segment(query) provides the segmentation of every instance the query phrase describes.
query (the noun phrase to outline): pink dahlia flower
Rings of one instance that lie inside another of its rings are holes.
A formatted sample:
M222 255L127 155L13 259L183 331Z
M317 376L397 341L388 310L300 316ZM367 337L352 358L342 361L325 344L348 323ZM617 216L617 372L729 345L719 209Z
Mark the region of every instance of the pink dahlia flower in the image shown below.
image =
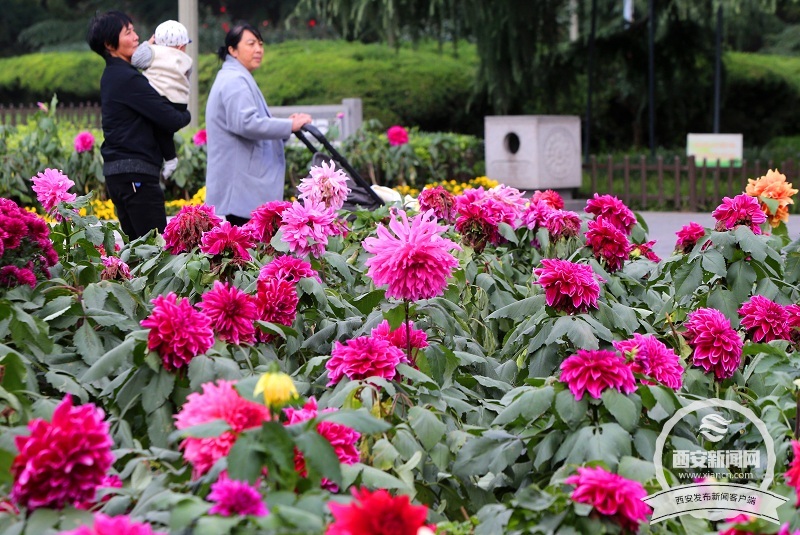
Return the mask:
M438 224L432 210L416 215L410 222L404 211L400 211L400 219L391 218L388 229L380 223L377 228L377 237L368 237L363 242L364 249L373 255L365 261L368 272L376 286L388 285L385 296L411 300L429 299L443 294L453 270L458 266L458 261L449 251L453 249L462 250L457 244L441 235L448 228Z
M328 421L321 421L317 426L316 431L330 443L334 450L341 464L351 465L360 462L360 454L356 445L361 436L358 432L344 425ZM318 414L318 406L315 398L311 396L301 410L290 407L284 409L287 419L285 425L292 425L315 418ZM295 456L295 469L302 478L307 475L304 456L296 449ZM334 491L338 491L338 485L323 478L321 487ZM322 411L325 413L337 411L333 407Z
M576 485L575 489L571 495L571 499L576 502L592 505L597 512L610 517L621 526L633 533L637 533L640 523L646 520L647 516L653 510L641 500L647 496L647 492L640 483L609 472L599 466L594 468L584 467L577 467L578 474L571 476L565 480L565 484Z
M531 204L541 203L553 209L563 209L564 205L564 201L560 194L552 190L543 190L545 191L536 190L531 197Z
M194 135L192 139L194 146L203 146L207 144L207 133L206 129L199 129Z
M761 234L760 224L764 223L768 219L760 207L758 199L745 194L736 195L733 199L724 196L722 203L713 211L712 216L718 221L714 229L718 231L732 230L740 225L744 225L750 228L754 234Z
M482 204L487 205L500 214L499 219L515 228L519 227L523 213L526 211L527 201L520 190L501 184L486 191L486 199Z
M294 283L279 279L258 279L257 286L256 302L260 320L287 326L291 326L296 316L299 300ZM275 336L259 331L258 336L261 341L270 342Z
M628 258L632 248L627 236L624 232L604 217L601 216L588 223L588 229L585 235L587 244L592 250L595 257L599 260L603 260L607 268L611 273L621 269Z
M386 339L363 336L348 340L343 344L337 340L326 366L329 372L329 381L327 386L332 386L336 384L345 376L352 380L358 380L374 376L378 376L390 380L395 377L397 365L404 360L404 351L393 345Z
M15 443L19 453L14 459L10 470L14 480L10 496L14 503L31 511L42 507L60 509L66 506L94 499L97 488L101 486L114 461L114 457L111 451L114 444L109 432L109 424L104 421L104 412L91 403L73 407L71 395L67 394L54 411L51 423L41 419L31 420L28 424L29 435L15 437Z
M167 224L163 236L165 240L167 250L173 254L190 251L200 245L204 233L220 225L223 220L215 214L213 206L203 205L186 205Z
M184 405L175 417L176 429L183 429L220 419L225 421L231 429L216 437L199 438L191 437L184 439L180 446L184 451L185 458L193 465L195 478L202 476L221 458L227 455L237 438L244 430L260 426L265 421L269 420L269 411L266 406L244 399L234 387L235 382L220 379L216 383L206 383L202 385L203 392L189 394Z
M231 258L236 262L246 262L251 260L251 256L247 249L252 248L254 244L253 236L246 230L241 227L233 225L229 221L224 221L220 225L213 228L203 234L200 247L201 252L214 256L221 255Z
M131 274L129 266L119 258L114 256L101 256L101 261L104 267L104 268L100 276L101 280L128 280L131 278Z
M95 139L92 133L88 131L83 131L78 133L74 139L74 148L77 153L81 153L91 151L94 147Z
M0 287L11 288L18 286L25 285L35 288L37 281L36 274L30 269L26 267L19 268L21 267L11 265L0 268Z
M455 217L455 196L441 186L438 186L430 188L426 188L421 191L418 197L421 212L425 212L432 209L437 218L450 222L454 221Z
M682 386L682 377L684 370L680 363L679 356L654 336L635 333L632 339L612 342L615 349L628 356L632 359L629 364L633 372L645 375L672 389L677 390Z
M532 200L525 210L522 214L522 222L528 229L533 230L543 227L546 220L550 213L555 209L549 204L545 202L537 202Z
M68 190L76 184L59 170L47 168L44 172L38 173L32 180L33 184L32 188L37 195L37 199L42 205L45 211L49 213L56 209L58 203L65 202L72 202L77 198L76 194L68 193ZM60 215L56 218L60 221Z
M687 341L694 349L693 364L704 369L706 373L713 372L718 380L732 377L740 365L743 343L736 331L732 329L730 322L721 311L711 308L701 308L690 313L684 325L686 329L684 336Z
M577 400L581 400L587 391L593 398L599 399L603 391L609 388L613 388L623 393L628 394L636 390L635 379L631 370L627 365L625 359L615 352L606 350L578 350L576 354L564 360L560 367L562 371L560 381L566 383Z
M634 257L643 257L654 262L660 262L660 257L653 251L653 247L657 241L652 240L645 243L631 245L631 250L630 254Z
M461 197L456 197L457 215L455 226L456 231L460 233L464 244L472 248L478 253L482 252L488 244L498 245L501 241L501 236L498 227L500 221L496 213L486 210L478 204L461 202Z
M77 509L90 510L94 509L99 503L104 503L111 499L112 495L109 493L103 493L101 497L97 496L104 490L113 489L119 489L123 487L123 483L117 475L107 475L96 489L97 493L91 500L84 502L75 502L74 505Z
M196 310L187 299L177 297L175 293L170 292L167 296L158 296L151 301L154 307L149 317L140 322L142 326L150 329L148 337L148 348L152 351L157 351L161 357L164 367L169 371L176 371L186 366L194 357L207 351L214 344L214 335L211 325L211 320L204 314Z
M124 515L113 517L108 516L101 513L94 514L94 522L92 527L85 526L81 526L73 530L60 532L60 535L167 535L167 532L154 532L149 524L136 522L132 521L128 516Z
M596 217L604 217L611 224L628 236L632 228L637 222L635 215L621 200L614 196L610 195L600 195L595 193L593 198L588 200L585 209L586 212L592 214Z
M348 177L342 169L336 169L335 162L331 161L330 165L322 162L321 166L312 166L309 172L310 176L302 179L298 187L300 199L307 199L316 204L322 204L335 210L341 209L350 191L347 185Z
M554 259L543 259L539 268L533 269L538 278L535 284L541 285L544 290L547 304L559 311L570 314L585 312L590 308L597 308L597 301L599 297L600 287L597 276L589 265L574 263L566 260Z
M792 454L792 459L789 464L789 467L785 473L786 484L795 489L797 501L795 507L800 507L800 443L796 440L791 440Z
M581 223L580 216L575 212L558 209L550 209L545 215L542 226L547 229L551 240L555 241L561 238L568 238L575 237L579 234Z
M785 307L785 309L787 316L787 328L789 332L790 339L796 343L800 341L800 305L796 304L792 304Z
M312 268L310 263L290 255L281 255L276 257L261 268L258 279L264 279L275 278L285 280L292 283L297 283L300 279L309 277L321 282L318 272Z
M255 329L254 322L259 316L258 309L254 298L232 285L215 281L212 289L203 294L198 306L211 321L212 328L220 339L235 344L255 342Z
M791 340L791 335L789 325L789 316L785 307L761 295L754 295L738 309L738 315L742 316L741 325L748 330L748 334L754 342L769 342L773 340Z
M371 491L365 488L357 489L353 487L352 492L354 500L348 504L342 504L331 501L328 506L334 518L334 522L328 527L324 535L415 535L426 533L427 506L421 505L412 505L408 496L391 496L388 491L381 489ZM429 528L427 533L434 533Z
M414 356L421 349L428 346L427 339L427 335L425 331L414 328L413 322L406 322L397 329L392 330L388 321L384 319L379 325L371 330L370 337L384 339L404 352L400 363L412 364L408 360L407 354L408 346L408 337L407 335L410 331L411 341L411 347Z
M705 235L705 228L701 225L695 222L690 222L690 223L682 227L676 234L678 238L675 247L676 251L686 254L690 252L698 241Z
M270 243L280 227L281 223L281 217L284 210L293 204L287 201L270 201L256 208L251 214L251 219L242 227L253 235L256 241L265 246L265 251L269 254L274 254L274 249Z
M211 485L211 490L206 499L214 504L209 513L224 516L252 516L261 517L266 516L269 512L257 488L245 481L232 480L222 476L218 481Z
M329 236L333 236L341 233L336 224L336 210L321 203L314 202L307 199L302 204L295 202L281 213L283 238L288 245L291 252L299 256L305 256L310 254L317 258L323 254L327 245Z
M407 144L409 140L409 136L407 131L404 127L397 125L390 127L387 131L387 137L390 145L395 146Z

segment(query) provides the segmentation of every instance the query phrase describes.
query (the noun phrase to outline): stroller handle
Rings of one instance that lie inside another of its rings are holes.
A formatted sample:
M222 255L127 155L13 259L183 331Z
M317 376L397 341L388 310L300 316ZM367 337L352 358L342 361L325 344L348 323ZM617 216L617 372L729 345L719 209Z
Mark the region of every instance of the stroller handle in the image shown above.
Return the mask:
M310 134L319 141L330 155L349 175L359 186L365 189L368 194L374 201L380 205L386 204L384 202L371 187L369 183L364 179L336 149L324 135L313 124L305 124L298 131L294 132L295 136L315 154L317 150L304 134L305 131Z

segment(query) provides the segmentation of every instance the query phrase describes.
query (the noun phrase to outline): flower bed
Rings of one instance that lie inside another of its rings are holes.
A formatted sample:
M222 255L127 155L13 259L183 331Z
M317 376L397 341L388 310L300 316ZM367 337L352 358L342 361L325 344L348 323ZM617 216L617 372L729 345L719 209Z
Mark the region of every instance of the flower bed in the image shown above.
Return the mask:
M740 454L723 468L746 466L743 455L776 456L771 492L788 499L774 518L788 533L800 527L795 505L800 484L799 433L800 245L788 239L783 209L797 192L776 172L753 182L746 193L719 204L714 230L689 224L679 232L674 254L662 260L653 255L643 222L615 197L595 195L582 213L567 212L554 192L537 192L530 201L509 187L468 189L456 195L439 186L421 192L419 213L389 205L372 212L342 213L343 175L325 166L302 181L298 201L264 204L245 228L231 227L205 205L183 207L162 236L152 234L115 248L115 224L80 214L92 199L70 194L71 180L49 169L33 183L51 225L4 199L2 216L24 222L19 228L3 225L1 269L31 272L0 280L1 460L10 469L0 473L3 495L1 532L172 533L526 534L534 532L775 533L779 525L733 512L712 520L682 515L651 523L654 512L642 499L701 471L706 485L747 484L744 474L656 465L660 433L673 429L666 446L679 451L716 447ZM693 402L716 399L738 403L762 421L772 444L743 424L696 417L676 420ZM760 481L768 476L765 462L747 468Z

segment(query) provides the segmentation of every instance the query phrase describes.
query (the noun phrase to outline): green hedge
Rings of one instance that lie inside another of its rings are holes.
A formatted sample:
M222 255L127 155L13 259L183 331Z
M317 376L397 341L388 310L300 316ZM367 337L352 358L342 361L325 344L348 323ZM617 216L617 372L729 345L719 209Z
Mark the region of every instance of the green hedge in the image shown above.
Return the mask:
M263 63L255 76L270 105L334 104L351 97L360 97L363 101L364 119L377 119L385 125L399 124L418 127L427 131L449 131L482 133L484 118L467 114L466 110L477 60L473 46L461 46L459 59L446 52L439 55L434 44L420 45L418 49L403 48L397 51L381 44L350 43L343 41L290 41L267 46ZM60 102L99 101L99 82L103 67L103 60L94 53L88 51L39 54L0 59L0 103L29 103L48 100L57 92ZM202 123L206 98L220 63L216 57L206 54L199 57L198 80Z

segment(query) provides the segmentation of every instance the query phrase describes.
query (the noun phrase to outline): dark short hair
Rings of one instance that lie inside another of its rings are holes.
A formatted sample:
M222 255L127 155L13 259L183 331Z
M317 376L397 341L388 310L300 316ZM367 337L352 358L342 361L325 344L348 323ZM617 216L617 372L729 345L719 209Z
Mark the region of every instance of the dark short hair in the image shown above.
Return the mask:
M258 29L246 22L238 22L227 32L225 39L225 44L219 48L218 55L221 61L224 61L228 53L228 47L232 47L236 49L242 38L244 30L249 30L259 41L263 42L263 39Z
M109 11L103 14L97 14L90 22L89 28L87 32L87 41L91 49L104 58L109 56L106 44L116 49L119 45L119 36L123 29L133 22L131 18L125 13L118 11Z

